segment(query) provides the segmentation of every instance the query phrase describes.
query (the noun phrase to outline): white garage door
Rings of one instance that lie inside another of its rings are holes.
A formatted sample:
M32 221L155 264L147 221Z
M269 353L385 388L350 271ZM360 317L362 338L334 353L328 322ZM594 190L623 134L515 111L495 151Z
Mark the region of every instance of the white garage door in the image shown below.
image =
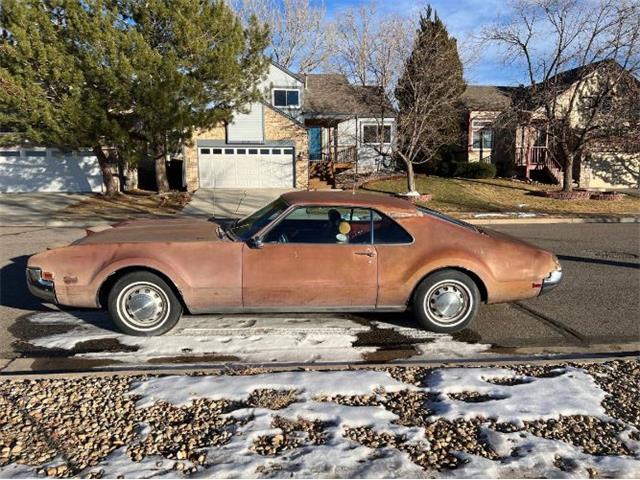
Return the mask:
M202 147L198 148L200 188L285 188L294 186L294 167L293 148L287 147L255 146L257 147Z
M0 150L0 192L100 192L102 187L102 178L96 157L89 151L79 152L63 153L57 150L37 147L24 148L14 147L5 147Z

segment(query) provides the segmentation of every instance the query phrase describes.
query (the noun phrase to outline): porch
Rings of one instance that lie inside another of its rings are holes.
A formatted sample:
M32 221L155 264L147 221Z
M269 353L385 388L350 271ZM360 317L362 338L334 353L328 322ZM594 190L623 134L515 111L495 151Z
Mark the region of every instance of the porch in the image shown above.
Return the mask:
M551 150L546 146L535 146L516 147L515 164L519 174L528 179L532 179L532 174L539 172L546 175L557 184L561 184L564 176L561 164L555 158Z
M305 124L308 128L309 142L309 172L310 182L320 186L335 187L335 179L337 174L357 167L357 161L358 153L356 139L352 142L345 143L344 135L340 135L338 124L351 120L352 116L340 115L332 116L317 116L305 119Z

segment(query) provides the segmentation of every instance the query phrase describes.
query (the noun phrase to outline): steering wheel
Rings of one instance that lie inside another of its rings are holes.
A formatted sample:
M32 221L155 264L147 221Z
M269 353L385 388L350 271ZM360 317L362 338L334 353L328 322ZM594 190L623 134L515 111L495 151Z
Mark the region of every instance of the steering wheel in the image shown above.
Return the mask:
M278 238L278 243L288 243L288 238L286 234L287 233L281 232Z

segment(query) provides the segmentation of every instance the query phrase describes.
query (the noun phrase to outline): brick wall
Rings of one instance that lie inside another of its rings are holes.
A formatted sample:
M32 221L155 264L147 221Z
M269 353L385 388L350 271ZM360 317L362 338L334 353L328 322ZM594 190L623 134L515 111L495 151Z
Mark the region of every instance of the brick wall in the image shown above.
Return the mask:
M288 118L265 106L264 110L265 144L277 140L294 140L295 156L295 188L308 188L308 146L306 129ZM190 145L186 146L184 151L187 187L190 192L199 188L197 151L196 144L198 139L217 140L226 140L225 129L223 124L210 129L198 131L194 136Z
M193 136L191 144L185 147L184 157L186 174L187 191L193 191L199 188L198 166L197 149L196 143L198 139L221 140L225 140L225 129L223 125L219 125L210 129L197 131Z
M288 118L276 112L268 107L264 107L265 125L265 142L276 140L293 140L295 147L295 188L307 188L308 184L308 139L306 129Z

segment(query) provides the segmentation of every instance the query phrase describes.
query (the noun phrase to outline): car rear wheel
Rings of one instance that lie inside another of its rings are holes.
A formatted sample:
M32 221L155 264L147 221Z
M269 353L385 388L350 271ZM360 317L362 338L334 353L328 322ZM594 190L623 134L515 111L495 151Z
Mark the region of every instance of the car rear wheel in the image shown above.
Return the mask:
M477 285L469 276L457 270L448 269L434 273L423 280L415 291L413 302L413 308L416 318L421 326L428 330L439 333L454 333L467 327L471 322L477 313L480 301L480 295Z
M172 329L178 321L182 313L182 305L170 286L161 277L149 272L140 271L126 274L116 282L109 293L108 302L108 310L116 326L124 333L137 336L150 336L161 335Z

